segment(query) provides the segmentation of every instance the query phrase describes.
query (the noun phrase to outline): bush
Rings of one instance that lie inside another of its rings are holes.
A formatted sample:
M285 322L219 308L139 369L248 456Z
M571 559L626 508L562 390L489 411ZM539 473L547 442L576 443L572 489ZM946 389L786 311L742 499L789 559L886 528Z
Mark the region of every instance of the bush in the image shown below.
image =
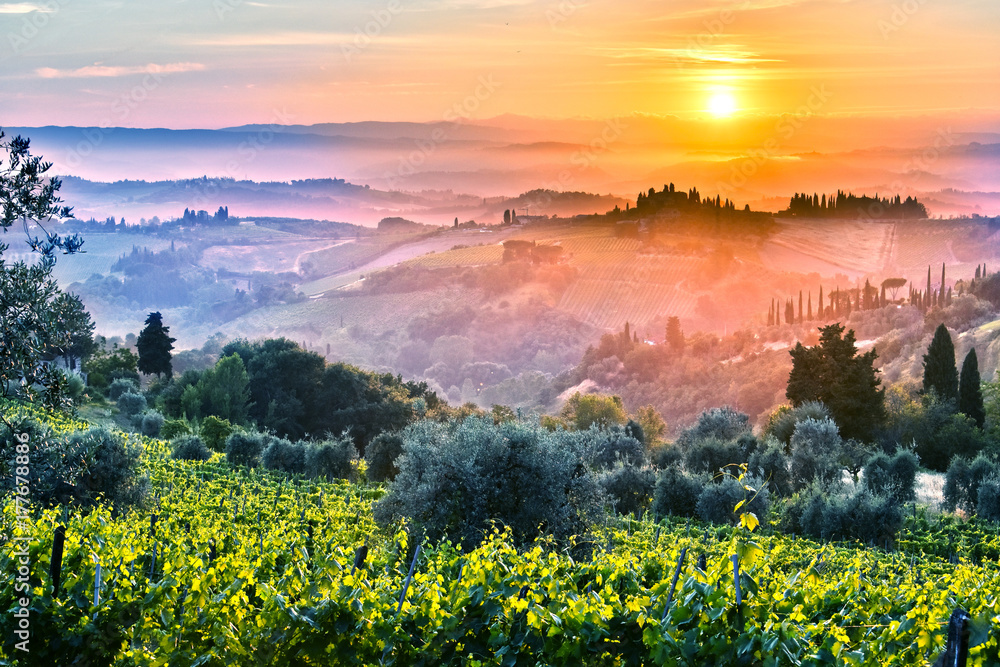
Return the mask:
M679 466L683 458L683 454L679 447L671 444L662 444L651 449L649 453L649 459L654 468L661 470L671 467L675 467Z
M353 441L347 435L338 439L328 440L311 445L307 450L305 468L309 476L329 479L352 479L354 470L351 462L359 457Z
M244 466L252 468L260 465L260 459L266 445L265 436L258 432L251 432L235 431L226 439L226 454L228 463L232 466Z
M227 420L219 418L215 416L207 416L201 421L199 433L205 443L211 450L224 453L226 445L226 440L233 431L233 425Z
M388 494L375 505L375 520L384 527L404 517L413 529L424 532L433 543L447 539L473 549L495 522L508 527L515 544L524 546L544 533L563 543L573 536L586 536L592 523L602 514L603 494L582 456L588 445L575 439L588 439L588 432L551 432L519 421L495 425L490 418L468 417L445 424L421 421L403 430L403 455L396 461L400 471L391 485Z
M714 475L727 466L746 462L743 451L735 441L725 441L712 437L688 444L684 459L686 469L692 473L706 473Z
M843 469L839 461L841 441L836 424L830 419L816 420L808 417L797 424L790 441L792 452L790 470L793 488L802 489L816 481L826 486L840 482L840 476Z
M915 483L918 466L917 457L911 452L907 450L900 450L891 458L883 453L876 454L869 459L864 468L864 486L873 495L890 497L901 503L915 500Z
M761 481L751 479L744 481L749 485L762 488L755 495L744 488L744 483L728 475L719 483L705 486L697 500L697 515L702 520L715 523L732 524L738 520L739 516L747 512L753 512L762 522L766 519L770 506L769 493ZM737 503L747 500L737 511Z
M164 416L156 410L151 410L143 413L138 419L139 431L145 436L155 438L159 436L165 423Z
M597 468L610 469L620 462L635 466L641 466L645 464L646 460L645 448L640 440L627 434L627 430L621 427L615 427L600 432L602 436L596 445L592 462Z
M689 445L697 441L713 438L723 441L735 440L740 436L751 431L749 416L728 407L712 408L701 413L696 424L683 431L677 441L679 445L685 448Z
M262 466L268 469L281 471L292 474L301 474L305 473L306 455L306 446L301 442L293 443L285 439L279 438L273 438L269 444L264 448L260 461Z
M984 480L1000 475L1000 466L992 460L982 454L970 463L960 456L953 459L947 471L945 484L943 492L946 508L951 510L960 509L970 513L978 513L979 489Z
M382 433L375 437L365 450L365 458L368 468L368 478L377 482L393 481L400 470L395 463L403 451L403 439L399 434L389 433Z
M706 483L705 479L686 474L676 467L667 467L660 472L656 483L653 507L656 516L671 515L685 517L696 517L698 500Z
M963 414L951 414L941 426L932 429L923 437L917 439L916 453L927 468L938 471L945 471L951 460L956 456L971 458L979 454L986 444L982 431L978 428L975 421ZM954 403L946 403L953 408Z
M826 407L821 401L806 401L796 407L783 410L775 416L772 422L768 424L765 430L765 436L772 436L779 442L786 446L790 445L791 438L798 423L807 419L819 421L833 418Z
M769 492L775 496L784 497L789 495L792 491L792 483L788 458L785 454L784 449L778 442L772 440L769 445L754 452L750 457L748 464L748 471L752 474L759 477L767 482Z
M118 378L111 383L107 391L108 398L116 402L123 394L128 393L138 394L140 390L138 383L130 379L124 378Z
M610 470L605 471L598 476L598 482L614 505L616 512L623 515L631 514L637 517L648 507L653 496L656 484L656 475L650 467L639 467L629 464L620 463Z
M116 510L142 505L150 492L150 483L147 476L141 474L140 462L142 447L138 445L129 445L121 435L102 428L92 428L86 431L73 433L68 439L66 449L70 451L80 451L85 453L86 465L81 471L75 485L77 501L82 504L93 505L102 500L113 505Z
M76 373L67 373L67 381L66 392L69 397L73 399L79 398L84 392L86 387L86 383L80 375Z
M977 513L979 517L985 520L996 523L1000 523L1000 477L992 476L983 480L979 486L978 490Z
M122 393L117 401L117 405L121 413L131 417L144 411L147 407L147 403L145 397L141 394L130 392Z
M193 435L183 436L173 441L172 446L172 458L176 460L205 461L211 458L212 453L208 448L200 437Z
M903 512L901 504L893 497L872 495L867 489L858 490L853 496L829 496L819 486L814 486L786 502L781 526L787 531L800 533L817 539L836 540L856 539L867 544L883 544L893 540L903 523Z
M164 439L172 440L180 436L190 434L191 430L186 421L182 419L170 419L163 422L159 435Z

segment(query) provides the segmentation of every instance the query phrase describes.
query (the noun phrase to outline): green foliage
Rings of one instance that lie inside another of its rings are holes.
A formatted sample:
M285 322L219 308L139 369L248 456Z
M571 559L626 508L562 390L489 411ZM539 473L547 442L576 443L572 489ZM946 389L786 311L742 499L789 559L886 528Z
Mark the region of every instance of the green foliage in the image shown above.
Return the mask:
M874 454L867 462L864 468L864 486L872 495L890 497L901 503L909 502L915 499L915 486L916 476L919 467L916 455L908 450L899 450L892 458L883 453Z
M139 377L137 371L138 357L126 347L119 347L110 351L100 348L85 362L84 367L88 374L88 382L99 389L104 389L108 383L113 383L116 379L123 378L130 379L138 386Z
M613 504L616 512L623 515L640 516L649 506L654 494L657 478L655 473L650 467L641 467L626 463L621 463L598 474L597 479L599 484Z
M214 367L204 372L199 379L197 386L198 395L201 401L201 412L237 425L246 424L250 397L250 381L242 359L236 353L231 355L220 358Z
M624 424L628 418L623 406L620 396L609 396L598 394L582 394L578 392L567 400L559 416L577 430L584 431L595 425L601 428Z
M661 470L657 478L653 507L655 514L659 516L670 515L681 517L696 517L699 497L707 483L705 479L684 473L678 467L670 466Z
M964 457L955 457L952 461L947 470L943 494L945 507L952 510L960 509L971 514L977 513L980 487L985 480L1000 475L1000 465L988 457L980 455L970 462Z
M205 443L212 451L221 452L225 451L227 439L233 431L233 425L227 420L210 415L202 420L199 427L199 434Z
M677 444L685 448L692 443L712 438L722 441L736 440L742 435L751 431L751 426L749 416L726 406L719 408L713 408L705 411L700 414L696 424L684 430L677 440Z
M789 461L784 449L777 441L771 440L766 446L757 450L750 456L748 464L748 471L763 480L767 485L769 493L778 497L784 497L792 493L792 481L789 469Z
M200 461L206 461L211 458L212 453L201 438L195 435L189 435L178 438L172 442L172 458L177 460Z
M670 467L676 467L680 465L683 459L683 453L679 447L673 444L664 443L651 449L648 453L648 457L652 465L656 468L661 470Z
M159 434L164 440L171 440L179 436L192 433L190 427L186 421L182 419L169 419L165 420Z
M272 438L261 454L261 465L265 468L292 474L302 474L306 472L306 445L301 442L292 442L286 439L278 438Z
M924 371L923 376L923 390L928 393L934 391L938 397L945 400L958 398L958 372L956 366L955 351L951 336L944 324L939 324L927 352L923 358Z
M958 396L958 410L973 420L978 428L984 429L986 416L977 356L975 348L971 348L964 360L960 378Z
M814 487L791 498L783 509L782 526L786 530L825 540L842 540L855 539L867 544L883 545L893 541L903 522L903 512L901 504L893 498L873 495L866 489L860 489L851 496L829 495L820 488Z
M646 462L646 455L644 446L640 440L632 436L627 428L613 427L596 433L594 427L589 430L597 437L590 463L599 468L610 469L620 462L635 466L643 466Z
M924 465L933 470L945 472L947 464L956 456L971 458L976 456L986 445L985 438L972 419L963 414L949 414L943 419L928 419L932 423L937 420L940 425L935 428L931 428L916 443L915 451ZM937 405L941 410L950 412L950 406L955 405L950 401ZM929 403L933 406L934 402L932 398Z
M389 494L375 506L375 519L383 527L405 517L409 525L434 541L449 539L469 550L479 544L494 522L507 526L516 544L526 545L544 532L562 542L587 533L593 520L601 513L602 493L593 475L587 469L574 433L551 433L539 427L517 422L496 425L489 419L471 417L446 424L419 422L403 431L404 453L397 463L400 472L390 486Z
M977 513L980 518L995 523L1000 523L1000 476L994 475L983 480L979 487L978 492Z
M141 391L137 382L130 378L118 378L113 381L108 388L107 393L108 398L113 401L117 401L124 393L132 393L137 394Z
M226 439L226 454L228 463L232 466L242 466L253 468L259 466L261 456L265 448L269 443L267 436L258 432L249 432L237 430Z
M856 338L853 329L844 334L844 327L838 323L820 328L820 343L808 349L799 342L791 352L793 367L789 377L786 395L795 407L809 401L822 402L829 411L844 437L870 440L885 418L884 394L874 363L878 356L875 350L859 355L855 345Z
M165 423L165 419L163 415L157 411L153 410L149 410L137 416L138 424L140 433L145 436L154 438L159 436Z
M825 486L838 484L843 469L840 460L842 441L835 423L830 419L817 420L808 418L797 424L791 439L791 448L790 471L793 485L796 490L802 489L815 482Z
M684 454L685 469L693 473L707 473L713 476L728 465L746 463L746 456L737 442L730 440L726 441L713 437L709 437L690 443Z
M806 419L822 420L832 418L829 410L819 401L808 400L795 407L782 410L775 415L764 430L764 437L773 436L779 442L788 446L797 424Z
M131 391L127 391L120 395L117 401L118 409L124 414L130 417L137 415L142 412L147 408L147 402L145 396L140 393L136 393Z
M745 512L753 512L761 521L767 517L770 507L769 491L761 481L754 478L747 478L742 481L730 474L725 476L719 483L706 485L702 490L697 501L697 516L704 521L733 525ZM761 489L758 491L747 490L746 486Z
M370 480L377 482L383 482L392 481L399 472L396 462L403 452L403 438L397 433L381 433L373 439L366 449L365 458L367 465L367 473Z
M325 479L329 481L336 479L351 479L355 471L351 463L358 458L357 451L352 440L348 437L329 439L307 446L305 468L310 477Z
M145 327L140 333L136 342L138 354L138 370L143 373L148 374L164 375L168 378L172 376L171 355L171 350L176 339L169 336L169 327L163 326L162 315L158 312L152 312L145 321Z
M642 429L644 436L644 443L648 449L652 449L663 443L663 437L667 430L667 426L661 415L653 405L647 405L639 408L637 412L637 420Z

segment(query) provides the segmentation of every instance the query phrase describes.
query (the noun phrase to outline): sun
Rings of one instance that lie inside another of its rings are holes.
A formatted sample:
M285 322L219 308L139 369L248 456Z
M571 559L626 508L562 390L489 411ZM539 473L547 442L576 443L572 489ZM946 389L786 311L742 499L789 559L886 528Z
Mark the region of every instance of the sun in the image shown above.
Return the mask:
M736 101L732 94L726 91L717 91L708 99L708 111L714 116L718 118L730 117L737 109Z

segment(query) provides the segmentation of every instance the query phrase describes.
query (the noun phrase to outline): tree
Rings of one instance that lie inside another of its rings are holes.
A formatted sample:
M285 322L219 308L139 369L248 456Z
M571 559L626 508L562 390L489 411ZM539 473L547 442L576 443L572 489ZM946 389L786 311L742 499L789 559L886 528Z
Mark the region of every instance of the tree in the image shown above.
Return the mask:
M61 184L59 179L45 175L52 165L30 154L28 140L20 137L9 138L0 130L0 230L5 231L20 221L24 228L29 247L43 257L32 265L22 261L8 266L2 257L8 246L0 242L0 397L38 401L53 408L66 402L66 376L43 362L44 355L53 353L53 347L73 335L70 323L60 321L54 306L61 293L51 276L55 250L71 253L80 250L83 241L76 235L64 238L45 230L43 225L55 219L72 217L71 209L62 205L57 193ZM37 226L46 235L44 240L32 235L31 226Z
M140 334L136 344L139 357L138 364L138 370L143 373L160 375L164 373L168 379L172 376L171 356L170 352L173 348L173 343L176 339L169 336L169 327L162 326L162 315L158 311L149 314L145 322L146 326Z
M55 321L53 334L48 347L49 352L63 357L67 367L75 370L77 359L82 360L92 354L96 349L93 333L95 326L77 294L60 293L53 301L51 311Z
M958 399L958 376L955 360L955 350L950 334L943 323L938 326L927 352L923 357L924 372L923 379L923 388L926 393L933 389L942 400Z
M504 210L504 224L510 224L511 220L511 214L509 209Z
M885 416L884 393L874 363L878 356L875 348L859 356L855 343L856 339L853 329L844 334L844 326L837 323L820 328L820 343L813 347L805 347L799 342L791 352L793 367L789 377L786 395L795 407L807 401L820 401L826 406L838 426L843 437L870 440Z
M560 416L578 430L586 430L595 424L601 428L624 424L628 418L620 396L609 396L597 394L583 394L576 392L566 403L561 412Z
M684 335L680 325L679 317L675 316L668 317L665 332L665 341L674 352L679 352L684 348L685 342Z
M985 422L985 410L976 350L972 348L964 359L960 378L958 396L958 410L975 421L978 428L984 428Z
M250 399L250 381L242 359L235 353L220 359L215 366L204 373L198 383L197 390L201 398L203 409L206 414L215 416L237 425L246 423L248 416L248 407Z

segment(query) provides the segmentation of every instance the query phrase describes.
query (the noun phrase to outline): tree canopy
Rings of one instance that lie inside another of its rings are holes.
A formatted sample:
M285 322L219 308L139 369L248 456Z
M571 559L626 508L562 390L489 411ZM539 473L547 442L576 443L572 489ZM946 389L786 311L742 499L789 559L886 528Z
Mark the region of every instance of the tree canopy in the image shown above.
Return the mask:
M958 398L958 375L956 365L954 345L947 329L942 322L937 328L927 352L923 358L924 371L923 380L923 388L925 392L935 391L939 398L946 400Z
M820 341L817 346L805 347L799 342L791 352L793 367L789 377L786 396L796 407L807 401L818 401L824 404L837 424L843 437L870 440L885 417L884 394L874 363L878 356L875 349L859 355L855 344L856 340L854 331L850 330L844 335L844 325L837 323L820 328Z
M164 375L168 378L172 377L171 353L175 339L169 336L169 327L164 326L162 322L162 315L158 312L151 312L145 322L145 327L139 335L136 344L139 358L138 363L138 371L148 374Z
M981 430L984 426L986 416L976 349L972 348L964 359L960 378L958 396L958 407L959 411L972 419Z

